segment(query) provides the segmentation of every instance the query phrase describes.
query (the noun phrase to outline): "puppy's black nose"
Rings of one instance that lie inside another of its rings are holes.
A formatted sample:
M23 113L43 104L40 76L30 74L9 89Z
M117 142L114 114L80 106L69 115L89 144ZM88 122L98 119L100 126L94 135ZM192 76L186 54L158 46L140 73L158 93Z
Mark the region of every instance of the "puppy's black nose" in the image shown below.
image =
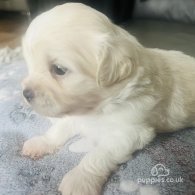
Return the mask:
M33 90L29 89L25 89L24 91L23 89L23 95L29 103L30 102L31 102L34 97L34 93Z

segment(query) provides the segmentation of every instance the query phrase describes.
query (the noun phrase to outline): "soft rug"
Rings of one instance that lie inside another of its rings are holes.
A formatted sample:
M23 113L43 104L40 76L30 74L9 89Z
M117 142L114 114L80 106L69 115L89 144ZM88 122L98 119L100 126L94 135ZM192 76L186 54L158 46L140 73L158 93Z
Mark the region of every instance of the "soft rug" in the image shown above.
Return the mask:
M85 153L76 153L69 150L69 146L79 138L71 139L61 150L56 153L35 161L21 156L21 151L24 141L35 135L40 134L47 130L51 124L49 120L33 112L24 102L21 93L20 82L27 73L24 60L19 57L20 49L13 51L7 49L7 51L0 50L0 55L6 53L7 57L0 56L1 61L0 66L0 195L58 195L57 188L64 174L77 165ZM126 163L121 165L117 172L112 175L105 186L104 191L104 195L172 195L195 195L195 129L187 129L175 133L158 135L156 139L149 145L144 150L136 152L131 160Z

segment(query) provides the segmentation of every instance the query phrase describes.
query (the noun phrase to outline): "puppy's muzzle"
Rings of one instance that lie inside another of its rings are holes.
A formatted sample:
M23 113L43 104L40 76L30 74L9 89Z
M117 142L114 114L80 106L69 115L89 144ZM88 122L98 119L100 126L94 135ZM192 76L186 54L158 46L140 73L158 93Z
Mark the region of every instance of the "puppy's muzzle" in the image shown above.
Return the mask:
M23 95L29 103L34 99L35 95L33 91L34 90L28 89L24 89L23 91Z

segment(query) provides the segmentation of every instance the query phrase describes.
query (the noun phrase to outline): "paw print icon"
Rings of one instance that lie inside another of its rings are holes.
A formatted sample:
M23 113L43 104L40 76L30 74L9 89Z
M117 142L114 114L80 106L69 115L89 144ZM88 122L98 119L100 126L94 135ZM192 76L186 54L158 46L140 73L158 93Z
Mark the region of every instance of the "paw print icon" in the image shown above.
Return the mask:
M156 164L151 170L151 175L154 176L160 177L163 176L168 176L170 174L170 170L166 168L163 164Z

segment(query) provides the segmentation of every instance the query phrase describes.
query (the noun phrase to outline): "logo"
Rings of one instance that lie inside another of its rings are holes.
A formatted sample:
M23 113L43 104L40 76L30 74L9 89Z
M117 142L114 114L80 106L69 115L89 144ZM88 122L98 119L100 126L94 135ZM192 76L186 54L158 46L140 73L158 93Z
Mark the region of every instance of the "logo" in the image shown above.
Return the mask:
M164 164L158 163L160 164L157 164L150 170L151 176L147 178L138 178L137 181L138 183L147 184L164 183L164 182L171 183L183 183L183 179L184 180L181 176L177 178L170 177L169 174L170 176L170 170L163 165Z
M169 176L168 175L170 174L170 170L166 168L163 164L156 164L151 170L151 175L155 177Z

